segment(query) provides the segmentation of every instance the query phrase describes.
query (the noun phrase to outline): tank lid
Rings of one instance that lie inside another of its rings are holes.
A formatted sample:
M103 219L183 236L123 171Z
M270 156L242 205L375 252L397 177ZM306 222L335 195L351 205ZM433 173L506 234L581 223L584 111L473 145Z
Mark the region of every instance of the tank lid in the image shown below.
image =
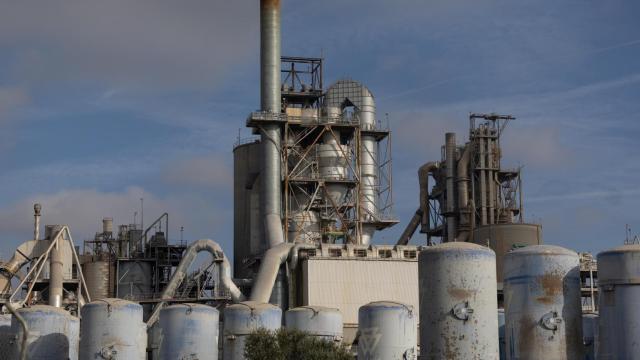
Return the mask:
M413 311L413 306L399 302L391 301L375 301L367 304L361 307L361 309L364 308L369 308L373 309L382 308L403 308L411 312Z
M566 248L554 245L532 245L516 249L509 252L508 255L537 255L541 254L548 255L559 255L578 256L577 252Z
M211 306L203 304L193 303L182 303L178 304L174 304L166 307L161 311L172 309L198 310L207 311L213 311L217 312L219 311L215 308Z
M320 306L307 305L309 306L302 306L290 309L286 312L306 312L310 311L315 312L333 312L340 313L340 309Z
M597 255L598 273L598 281L599 285L628 284L640 284L640 266L637 265L640 260L640 245L636 244L630 244L617 247L613 249L602 252Z
M472 253L494 254L493 250L485 246L473 243L467 242L447 242L437 245L424 247L420 254L431 254L447 252L456 251L460 251Z
M48 305L33 305L33 306L17 309L18 312L23 313L46 312L52 313L51 312L70 317L71 318L76 318L73 316L68 312L62 308L57 307Z
M640 252L640 244L628 244L620 246L607 250L606 250L598 254L598 256L618 253L635 252Z
M129 305L137 306L142 306L138 303L134 302L131 301L118 298L105 298L101 299L95 300L84 306L91 305L98 306L102 306L107 305L112 306L131 306Z
M272 310L281 310L280 308L272 304L268 303L262 303L254 301L245 301L243 302L235 303L226 307L225 310L241 311Z

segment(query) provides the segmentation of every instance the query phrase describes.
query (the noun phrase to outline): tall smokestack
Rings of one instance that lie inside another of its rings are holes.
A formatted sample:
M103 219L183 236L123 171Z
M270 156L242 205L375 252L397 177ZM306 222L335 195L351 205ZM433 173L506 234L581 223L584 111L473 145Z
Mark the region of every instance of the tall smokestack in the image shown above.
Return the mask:
M268 247L274 246L284 241L281 219L281 159L280 155L281 141L281 134L279 122L268 122L261 129L262 158L263 170L261 175L262 179L262 204L263 218L265 222L265 234ZM261 61L261 111L276 114L281 113L281 70L280 59L281 55L280 34L280 0L260 0Z
M281 95L280 91L281 83L280 77L281 75L280 60L281 56L280 5L280 0L261 0L260 19L261 41L261 110L274 113L281 113Z

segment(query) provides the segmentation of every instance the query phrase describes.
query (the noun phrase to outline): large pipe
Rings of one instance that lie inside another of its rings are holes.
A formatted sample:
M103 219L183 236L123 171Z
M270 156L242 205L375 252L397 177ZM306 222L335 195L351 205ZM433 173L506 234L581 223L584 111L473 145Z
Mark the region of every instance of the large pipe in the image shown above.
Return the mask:
M378 145L374 136L370 135L361 135L360 166L360 176L361 202L363 227L361 237L361 244L368 245L373 237L375 230L374 226L365 224L368 222L376 221L379 216L378 211L378 193L379 189L378 166ZM373 96L366 88L362 87L362 91L361 102L358 108L358 113L360 124L362 130L372 130L376 128L375 119L375 102Z
M50 259L49 257L50 267L49 292L49 297L48 302L50 306L58 307L62 307L63 291L63 263L61 246L62 236L59 230L51 241L55 241L50 253Z
M276 114L281 114L281 95L280 91L281 75L280 53L281 49L280 38L280 0L260 0L261 62L261 111ZM281 142L280 126L276 123L264 124L261 130L262 162L262 211L268 244L270 247L284 242L283 232L274 228L271 218L277 217L279 221L278 227L282 227L281 214L281 158L280 154Z
M415 212L413 216L403 232L397 241L396 245L407 245L415 232L418 226L420 225L423 213L421 208L418 208Z
M251 292L250 300L262 303L268 303L281 265L283 263L288 259L291 250L294 246L294 243L282 243L269 249L264 255Z
M280 26L281 22L280 17L280 0L260 0L260 7L261 65L261 110L273 113L281 113L281 95L280 91L281 83L281 33Z
M37 203L35 204L34 205L34 240L39 240L40 219L41 215L41 205Z
M458 203L458 207L460 216L459 222L458 241L464 242L468 240L469 236L469 232L468 227L472 221L469 219L475 215L470 212L468 190L470 178L469 177L469 173L470 147L466 145L458 161L457 166Z
M486 172L485 168L486 164L485 153L485 135L484 126L482 126L478 129L479 137L479 155L480 177L480 201L481 225L487 225L487 204L486 200L487 196L486 189Z
M161 295L161 300L168 300L172 298L175 292L185 277L189 268L199 253L203 251L209 252L215 259L221 259L220 275L222 287L229 292L233 301L236 302L244 301L245 297L234 283L231 277L230 264L219 244L212 240L208 239L201 239L190 244L175 271L173 276ZM157 321L157 316L165 303L164 301L157 304L147 322L147 326L150 327Z
M455 210L455 194L454 183L455 179L456 147L456 142L455 133L445 133L445 150L446 172L446 206L445 210L447 226L447 241L450 242L456 241L457 230Z
M435 172L439 168L440 164L439 162L428 162L421 166L418 171L419 188L420 208L422 212L421 220L422 232L426 232L429 228L429 190L428 178L430 174Z

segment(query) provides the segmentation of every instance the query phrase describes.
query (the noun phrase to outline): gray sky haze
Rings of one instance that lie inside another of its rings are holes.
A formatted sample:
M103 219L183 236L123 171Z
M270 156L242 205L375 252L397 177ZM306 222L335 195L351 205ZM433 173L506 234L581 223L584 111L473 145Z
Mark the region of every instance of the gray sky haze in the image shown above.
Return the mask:
M516 115L502 138L504 167L523 166L525 220L542 223L545 242L594 253L623 243L627 223L634 234L640 232L637 204L640 199L640 100L640 2L629 0L508 1L504 0L326 0L322 2L283 0L283 56L324 56L326 85L346 76L365 83L376 96L379 120L388 115L393 137L395 209L401 224L376 236L376 243L394 242L417 206L417 168L425 162L439 159L445 131L457 131L459 142L466 138L469 112L496 112ZM43 223L68 223L76 242L89 238L100 229L102 217L112 216L117 224L130 223L144 196L146 220L166 212L170 213L170 238L179 239L179 227L184 226L184 239L213 238L232 254L232 148L238 134L249 136L244 124L247 115L259 106L258 1L184 0L99 1L95 0L0 1L0 219L0 257L6 258L32 234L32 203L43 203ZM424 243L424 238L415 235L412 243Z

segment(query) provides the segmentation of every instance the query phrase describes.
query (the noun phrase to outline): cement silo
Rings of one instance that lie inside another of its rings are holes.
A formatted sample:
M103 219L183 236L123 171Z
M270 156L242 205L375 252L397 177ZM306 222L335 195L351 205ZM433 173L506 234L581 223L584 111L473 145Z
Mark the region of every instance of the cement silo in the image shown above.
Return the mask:
M276 306L269 304L265 304L248 301L231 305L225 308L223 312L223 360L240 360L245 359L244 352L246 337L252 333L259 329L264 329L274 331L280 328L282 324L282 310Z
M29 333L27 344L27 359L34 360L78 360L78 347L80 327L79 319L71 315L66 311L60 308L44 305L37 305L27 308L18 309L17 311L23 318L26 322ZM15 339L22 339L23 330L21 325L15 317L12 317L11 328L11 332ZM11 355L10 359L19 359L21 341L13 341Z
M597 255L598 271L599 302L599 339L597 353L597 359L617 358L622 359L637 359L640 353L640 244L622 246L601 253Z
M343 326L342 315L338 309L316 306L303 306L286 311L285 316L285 324L286 328L305 332L315 337L318 337L330 341L341 341L343 334Z
M471 243L451 242L427 248L419 253L420 336L421 356L425 359L498 359L499 355L495 253L489 248Z
M358 359L371 360L401 360L416 359L417 353L417 318L411 306L395 302L380 301L370 303L359 308L358 319Z
M548 245L537 245L514 250L506 255L504 271L504 298L507 359L583 359L583 354L579 256L575 252L561 247Z
M92 302L84 306L81 311L82 318L81 325L80 359L108 358L114 356L134 360L146 360L147 334L146 325L143 321L143 309L141 305L125 300L108 298Z
M218 346L219 312L214 307L198 304L176 304L165 308L161 310L159 319L161 340L160 344L159 359L164 360L195 358L199 360L218 360Z

